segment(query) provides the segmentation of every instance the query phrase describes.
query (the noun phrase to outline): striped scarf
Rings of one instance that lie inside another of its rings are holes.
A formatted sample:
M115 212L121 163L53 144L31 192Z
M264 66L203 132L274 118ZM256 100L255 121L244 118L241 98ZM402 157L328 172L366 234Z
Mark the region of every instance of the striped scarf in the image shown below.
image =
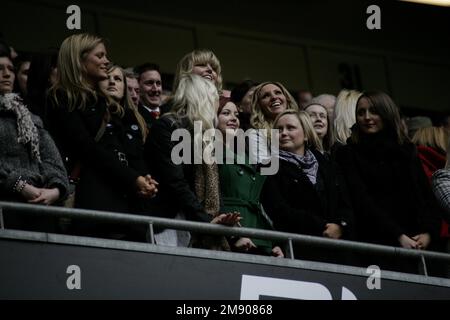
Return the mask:
M306 149L304 156L298 155L287 151L281 150L279 152L279 158L286 161L294 164L301 167L302 170L307 176L313 185L317 184L316 183L317 174L319 165L317 160L313 153L308 149Z

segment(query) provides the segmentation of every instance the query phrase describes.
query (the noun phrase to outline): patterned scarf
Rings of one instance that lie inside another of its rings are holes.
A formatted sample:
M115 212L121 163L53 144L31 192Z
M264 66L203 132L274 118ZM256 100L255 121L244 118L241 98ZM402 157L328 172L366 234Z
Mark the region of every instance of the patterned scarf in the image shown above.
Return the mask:
M219 178L218 166L215 162L212 164L206 164L206 163L195 165L194 169L195 183L195 193L200 201L203 203L204 209L208 214L214 217L218 214L220 209ZM225 237L202 234L192 234L191 246L197 248L203 248L220 251L232 251Z
M313 185L317 184L316 183L317 173L319 165L317 160L313 153L308 149L306 149L304 156L298 155L287 151L281 150L279 152L279 158L286 161L294 164L301 167L302 170L307 176Z
M217 163L210 164L202 163L204 164L194 165L195 187L195 192L199 200L203 202L204 208L207 213L212 216L216 216L219 211L220 207L219 183L219 179L218 168Z
M39 147L39 136L38 131L33 121L32 122L31 114L27 108L23 103L23 101L20 96L14 93L8 93L4 95L0 95L0 110L12 111L15 115L17 120L18 142L24 145L30 143L31 151L31 156L35 158L40 162L41 162Z

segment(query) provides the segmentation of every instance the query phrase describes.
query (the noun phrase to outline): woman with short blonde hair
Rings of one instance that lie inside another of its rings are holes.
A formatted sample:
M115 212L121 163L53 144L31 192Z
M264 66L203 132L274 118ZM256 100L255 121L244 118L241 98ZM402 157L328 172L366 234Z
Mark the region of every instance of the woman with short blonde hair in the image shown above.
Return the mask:
M199 49L191 52L185 55L179 62L176 69L174 81L173 86L173 92L175 92L178 87L181 78L186 75L192 73L197 74L206 79L212 81L215 85L220 94L222 90L222 73L220 61L212 51L207 49Z
M321 153L321 142L314 129L309 115L304 111L286 110L278 115L274 121L274 128L279 130L279 169L276 174L267 177L261 196L261 200L265 210L273 222L274 229L279 231L310 235L335 239L351 238L352 212L342 181L335 168L335 164ZM324 261L337 263L337 260L330 260L338 257L334 254L331 258L330 253L315 249L310 251L307 247L294 246L295 257L309 260Z

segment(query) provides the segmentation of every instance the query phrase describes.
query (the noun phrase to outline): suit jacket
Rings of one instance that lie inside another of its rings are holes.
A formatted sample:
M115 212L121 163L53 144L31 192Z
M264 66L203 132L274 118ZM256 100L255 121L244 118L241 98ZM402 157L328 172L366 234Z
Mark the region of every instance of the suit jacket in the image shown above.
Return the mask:
M160 113L158 118L154 118L156 117L141 103L139 103L138 107L138 111L144 119L146 123L148 128L150 129L157 120L158 119L164 114L169 112L171 108L171 104L170 102L160 106Z

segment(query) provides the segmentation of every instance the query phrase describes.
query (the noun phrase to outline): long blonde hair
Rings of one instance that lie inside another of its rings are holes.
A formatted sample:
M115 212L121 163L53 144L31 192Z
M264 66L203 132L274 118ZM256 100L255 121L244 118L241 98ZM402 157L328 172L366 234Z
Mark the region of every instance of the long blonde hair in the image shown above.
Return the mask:
M134 105L133 101L132 101L127 88L127 80L126 73L123 68L117 65L111 65L108 69L107 73L109 74L115 70L119 70L122 76L124 85L124 89L123 98L119 101L115 101L118 103L126 110L128 109L131 110L135 117L139 126L143 140L143 143L145 143L148 133L148 129L145 120L139 112L138 107Z
M351 128L356 122L356 106L358 101L362 94L361 92L354 90L347 90L343 89L339 94L336 100L336 105L334 111L334 127L337 141L346 145L347 139L352 135Z
M214 129L217 122L216 108L218 107L219 97L217 90L213 83L205 79L198 75L189 73L180 77L177 88L172 97L173 104L171 114L174 114L179 122L187 121L189 129L193 129L194 121L202 121L202 131L210 129Z
M57 92L63 91L67 99L67 107L69 111L73 111L77 109L83 110L90 99L97 101L98 95L104 96L106 98L109 111L122 117L124 113L123 108L111 98L105 95L99 90L91 86L86 79L83 72L84 68L83 63L89 53L98 45L106 42L101 38L90 34L84 33L69 36L63 42L59 50L57 66L57 80L50 90L50 98L53 98L57 105L59 105L58 101Z
M294 115L299 121L304 133L306 143L305 144L307 148L313 148L319 151L323 152L323 148L320 139L315 131L312 123L311 118L307 112L303 111L295 111L297 110L287 110L281 113L276 117L274 121L273 126L275 129L281 117L288 115Z
M412 138L412 142L417 145L427 146L438 150L445 155L449 138L448 133L446 129L442 127L428 127L424 128L419 128Z
M210 64L213 69L217 75L216 87L218 92L221 93L222 89L222 81L221 65L219 60L213 52L209 50L205 49L198 49L200 50L195 50L187 54L179 61L175 74L173 86L173 93L177 90L180 80L184 75L191 74L195 66L199 64Z

